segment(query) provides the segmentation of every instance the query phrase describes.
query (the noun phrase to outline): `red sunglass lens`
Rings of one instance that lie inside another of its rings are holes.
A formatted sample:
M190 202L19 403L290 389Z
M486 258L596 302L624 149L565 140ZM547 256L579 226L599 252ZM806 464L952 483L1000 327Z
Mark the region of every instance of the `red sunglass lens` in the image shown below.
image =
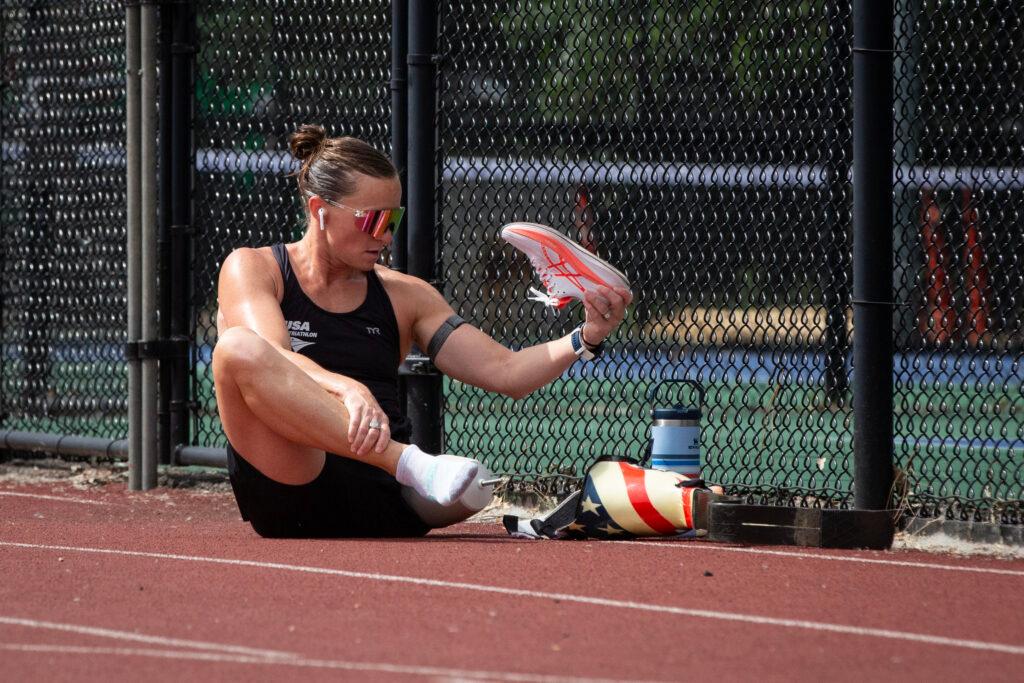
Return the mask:
M359 223L359 229L365 233L372 233L376 224L379 211L369 211L361 218L356 218Z

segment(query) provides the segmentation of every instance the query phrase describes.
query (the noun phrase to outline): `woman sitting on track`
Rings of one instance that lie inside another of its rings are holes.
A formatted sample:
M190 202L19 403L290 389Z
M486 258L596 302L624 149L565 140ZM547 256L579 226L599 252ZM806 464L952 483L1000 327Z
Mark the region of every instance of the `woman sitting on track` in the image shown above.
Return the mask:
M297 177L307 221L305 236L295 243L234 250L225 260L219 278L218 342L212 355L218 408L227 438L230 479L242 515L262 537L400 536L421 535L429 530L400 496L403 484L442 506L458 499L474 479L479 463L469 458L437 458L408 443L411 428L398 403L397 369L413 343L429 351L437 368L457 380L518 399L559 377L578 357L570 336L514 352L458 318L443 297L427 282L377 264L382 250L389 246L401 217L402 188L391 160L370 146L353 138L327 138L322 127L304 125L291 138L291 152L303 163ZM596 346L619 324L632 297L627 289L602 287L583 296L587 318L579 337Z

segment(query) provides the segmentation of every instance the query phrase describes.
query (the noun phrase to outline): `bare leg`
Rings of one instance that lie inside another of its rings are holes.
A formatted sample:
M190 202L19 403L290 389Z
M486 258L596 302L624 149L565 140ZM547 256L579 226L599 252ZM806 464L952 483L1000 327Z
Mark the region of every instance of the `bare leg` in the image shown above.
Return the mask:
M407 445L392 441L382 454L371 451L358 456L353 453L347 437L349 415L343 404L277 351L265 340L248 328L236 327L225 331L216 344L213 361L218 410L226 433L233 446L255 467L272 479L283 483L300 484L312 481L322 469L326 451L370 463L394 475L400 455Z

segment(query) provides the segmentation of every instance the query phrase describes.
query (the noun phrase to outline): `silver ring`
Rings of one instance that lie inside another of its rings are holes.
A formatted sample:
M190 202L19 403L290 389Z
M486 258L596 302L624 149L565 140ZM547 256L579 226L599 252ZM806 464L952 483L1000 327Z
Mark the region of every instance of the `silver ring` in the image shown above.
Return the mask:
M606 312L602 314L604 319L606 319L606 320L611 318L611 314L608 312Z
M382 428L382 427L381 423L375 420L369 423L368 428L371 429L378 430Z

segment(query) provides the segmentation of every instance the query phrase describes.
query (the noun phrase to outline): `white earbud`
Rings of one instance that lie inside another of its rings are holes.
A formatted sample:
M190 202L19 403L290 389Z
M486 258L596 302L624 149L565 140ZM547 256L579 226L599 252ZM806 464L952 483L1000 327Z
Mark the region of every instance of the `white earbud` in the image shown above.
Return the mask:
M321 231L325 230L324 221L324 209L325 208L321 207L318 209L319 223Z

